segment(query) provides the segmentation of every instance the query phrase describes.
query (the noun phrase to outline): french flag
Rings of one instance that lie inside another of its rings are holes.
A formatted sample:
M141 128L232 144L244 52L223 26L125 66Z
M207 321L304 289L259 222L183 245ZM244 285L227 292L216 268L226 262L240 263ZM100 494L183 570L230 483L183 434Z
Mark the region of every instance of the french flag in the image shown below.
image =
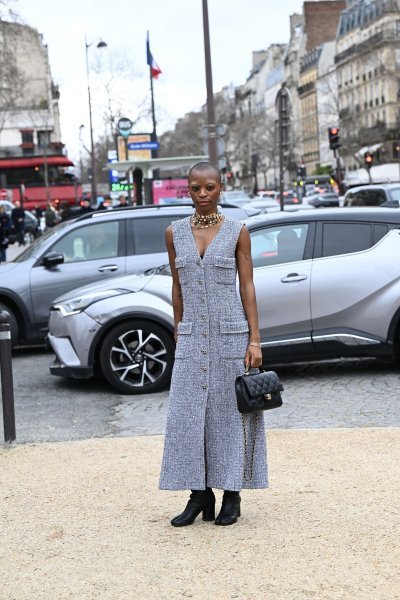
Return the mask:
M149 36L149 32L147 32L147 41L146 45L147 53L147 63L150 67L151 75L153 78L157 79L158 77L162 72L160 68L154 59L150 50Z

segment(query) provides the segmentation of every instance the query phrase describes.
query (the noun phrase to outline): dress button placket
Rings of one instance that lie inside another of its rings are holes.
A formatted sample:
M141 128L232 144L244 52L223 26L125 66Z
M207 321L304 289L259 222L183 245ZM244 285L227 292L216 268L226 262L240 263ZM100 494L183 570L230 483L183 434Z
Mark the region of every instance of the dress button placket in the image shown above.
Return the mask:
M200 350L203 359L207 359L207 363L202 362L201 366L202 376L202 388L207 396L209 385L209 346L209 328L208 315L205 313L201 313L200 317L202 324L202 332L203 342L201 343ZM205 285L205 277L204 272L197 279L199 291L200 302L205 310L207 307L207 299ZM201 270L204 267L203 262L200 258L197 263Z

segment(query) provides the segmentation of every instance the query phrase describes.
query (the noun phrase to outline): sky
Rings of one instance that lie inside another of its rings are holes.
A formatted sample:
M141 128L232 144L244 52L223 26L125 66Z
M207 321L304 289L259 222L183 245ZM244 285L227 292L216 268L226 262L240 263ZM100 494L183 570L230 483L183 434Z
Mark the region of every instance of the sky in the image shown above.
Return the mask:
M15 5L24 22L39 30L48 46L50 65L53 79L60 87L60 106L62 139L71 158L77 160L80 146L79 135L80 125L86 126L81 130L83 143L89 146L89 119L85 57L85 34L90 45L88 50L95 136L104 132L102 117L105 102L104 81L110 82L109 64L114 73L123 63L125 73L112 79L113 97L119 97L127 117L134 121L140 113L150 102L148 68L146 64L146 33L149 29L151 51L162 72L157 81L153 79L158 133L172 128L175 121L189 111L199 109L206 101L202 7L202 0L150 0L139 2L135 0L69 0L65 2L50 0L16 0ZM267 48L270 44L287 42L289 38L289 15L302 10L302 0L283 0L279 2L268 0L208 0L214 93L229 84L240 85L245 81L251 71L252 51ZM136 128L140 131L150 131L150 123L142 120ZM100 38L107 43L107 48L97 49L96 44Z

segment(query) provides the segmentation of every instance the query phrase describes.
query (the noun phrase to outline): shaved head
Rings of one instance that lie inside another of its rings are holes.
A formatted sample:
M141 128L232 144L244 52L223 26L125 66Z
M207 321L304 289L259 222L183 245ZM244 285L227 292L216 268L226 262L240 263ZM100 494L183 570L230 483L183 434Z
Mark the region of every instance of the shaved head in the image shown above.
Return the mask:
M211 163L206 161L202 161L197 163L190 168L188 175L188 181L192 177L195 172L202 173L207 172L212 172L216 179L220 182L222 182L221 172L216 166Z

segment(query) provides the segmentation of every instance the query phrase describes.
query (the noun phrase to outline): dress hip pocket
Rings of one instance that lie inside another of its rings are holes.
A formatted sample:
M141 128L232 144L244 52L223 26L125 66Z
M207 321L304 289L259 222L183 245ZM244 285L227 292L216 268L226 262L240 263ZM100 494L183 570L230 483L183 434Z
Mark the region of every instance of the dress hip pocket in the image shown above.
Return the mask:
M182 358L193 359L193 355L195 347L194 333L192 333L193 323L183 321L178 324L177 331L177 340L175 354L175 358Z
M244 319L236 321L220 321L220 340L219 344L220 356L223 358L233 359L238 358L244 359L248 344L248 322Z

